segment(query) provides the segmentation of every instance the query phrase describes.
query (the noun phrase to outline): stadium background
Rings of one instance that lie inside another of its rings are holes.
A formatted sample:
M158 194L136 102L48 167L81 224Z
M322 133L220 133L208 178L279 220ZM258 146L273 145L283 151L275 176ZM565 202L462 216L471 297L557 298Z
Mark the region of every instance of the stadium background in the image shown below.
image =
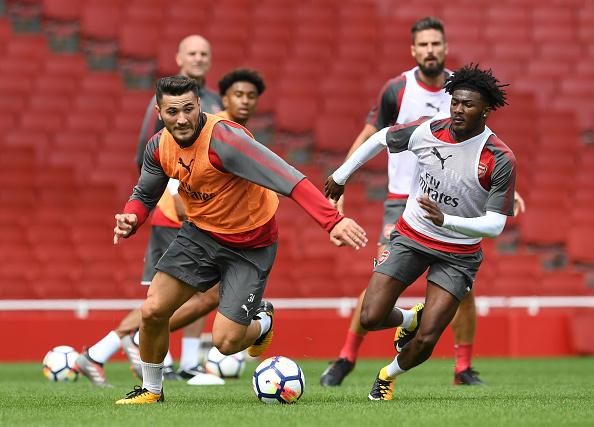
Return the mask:
M139 128L155 77L178 72L172 57L181 38L196 32L211 41L214 62L206 83L213 88L221 75L237 65L260 69L269 88L260 101L258 116L249 123L259 140L303 170L317 186L342 159L356 135L377 92L385 80L411 67L409 27L420 16L433 15L444 20L450 51L446 65L452 69L471 61L490 67L501 81L510 82L510 106L492 116L488 123L515 152L519 163L518 188L527 201L527 213L509 222L502 238L484 243L486 259L476 285L479 319L475 353L479 356L577 355L594 354L594 225L591 214L594 207L594 3L588 0L510 0L495 2L483 0L420 1L362 0L179 0L173 3L159 0L0 0L0 149L0 341L20 343L0 348L0 360L40 360L47 349L63 343L79 348L91 344L116 325L123 312L137 305L146 290L138 285L148 227L122 245L112 246L113 215L122 207L137 176L133 160ZM362 252L335 249L311 219L285 199L278 214L281 235L278 257L266 295L278 301L277 332L271 351L293 357L332 357L339 350L354 299L367 282L375 249L371 244ZM374 237L379 230L386 179L384 157L379 156L360 173L347 192L347 211ZM361 356L392 355L390 331L371 334ZM436 355L449 355L452 339L448 331L436 350ZM415 284L406 295L413 302L423 295L423 284ZM173 339L172 351L176 354L179 340Z

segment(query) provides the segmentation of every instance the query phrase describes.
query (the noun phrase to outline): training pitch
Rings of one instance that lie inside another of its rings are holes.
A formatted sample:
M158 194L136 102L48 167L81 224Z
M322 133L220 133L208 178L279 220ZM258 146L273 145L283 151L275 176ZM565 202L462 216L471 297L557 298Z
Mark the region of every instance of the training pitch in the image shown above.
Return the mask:
M166 402L162 404L120 407L113 403L138 384L124 362L106 364L107 378L115 387L107 389L93 389L84 376L74 383L51 383L43 377L40 364L0 364L0 425L11 426L207 426L258 427L315 426L390 426L394 427L449 426L594 426L594 358L574 358L569 359L475 359L475 366L488 387L461 387L452 385L452 359L431 360L397 380L394 400L389 402L368 402L367 395L377 372L387 361L361 360L340 388L324 389L319 384L319 375L327 365L327 361L298 360L306 379L305 392L300 401L293 405L265 405L257 400L252 390L252 373L257 363L249 363L240 380L228 380L225 386L190 386L182 382L165 382Z

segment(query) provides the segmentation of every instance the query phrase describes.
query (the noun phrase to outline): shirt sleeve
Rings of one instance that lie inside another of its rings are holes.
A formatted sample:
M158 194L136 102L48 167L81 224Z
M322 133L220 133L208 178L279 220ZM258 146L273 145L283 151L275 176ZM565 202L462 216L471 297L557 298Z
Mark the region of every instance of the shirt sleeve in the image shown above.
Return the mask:
M403 124L396 124L388 129L386 135L386 144L391 154L392 153L397 153L402 152L408 149L411 136L418 126L429 119L429 117L422 117L415 121Z
M136 152L135 159L139 172L142 168L142 165L147 142L151 137L153 135L163 128L163 122L159 119L158 114L155 108L156 100L156 96L152 97L148 105L144 116L139 135Z
M373 135L357 148L353 154L332 174L333 180L340 185L344 185L348 179L358 168L384 150L386 146L386 135L388 131L388 128L384 128Z
M223 171L240 177L251 182L286 196L290 195L296 185L306 177L304 175L266 147L250 137L240 125L226 121L220 121L214 126L209 149L219 158Z
M367 123L373 126L377 129L381 129L395 124L399 111L400 102L405 89L406 81L406 77L402 75L388 81L382 88L374 105L368 114Z
M514 216L514 199L516 175L516 159L512 151L493 135L489 140L485 147L492 151L495 161L491 177L491 186L486 203L486 211L496 212L505 215L510 216Z
M463 234L470 237L497 237L503 230L505 226L507 217L499 213L487 211L485 216L469 218L445 214L444 215L444 220L443 227Z
M133 192L124 210L125 213L135 213L139 218L138 227L145 221L149 213L157 204L160 198L167 187L169 178L165 173L160 163L159 154L159 143L161 131L151 138L146 147L140 176L137 185L134 187Z

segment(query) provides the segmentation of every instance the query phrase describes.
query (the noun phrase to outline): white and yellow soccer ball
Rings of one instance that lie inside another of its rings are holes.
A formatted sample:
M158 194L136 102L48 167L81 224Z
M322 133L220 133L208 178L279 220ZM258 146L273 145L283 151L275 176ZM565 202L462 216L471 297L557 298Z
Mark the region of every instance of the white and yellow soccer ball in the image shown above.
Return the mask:
M43 359L43 373L46 378L51 381L76 381L78 378L78 372L75 367L75 361L79 355L71 346L57 346L48 352Z
M213 347L208 351L205 367L206 372L210 374L215 375L221 378L239 378L243 372L245 367L245 355L243 351L232 355L224 355L218 351L217 347Z
M279 403L288 404L297 402L302 395L304 390L305 380L303 373L299 365L290 359L282 356L274 356L263 361L256 369L253 375L253 388L258 399L265 403Z

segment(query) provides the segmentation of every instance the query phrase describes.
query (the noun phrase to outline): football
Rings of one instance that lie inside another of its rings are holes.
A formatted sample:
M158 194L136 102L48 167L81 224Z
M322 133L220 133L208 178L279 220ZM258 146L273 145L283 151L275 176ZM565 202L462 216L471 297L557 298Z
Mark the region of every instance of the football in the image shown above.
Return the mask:
M243 352L230 355L224 355L218 351L217 347L213 347L208 351L205 367L207 373L215 375L221 378L239 378L245 367L245 356Z
M295 403L303 395L305 381L303 373L299 365L290 359L282 356L276 356L264 360L256 369L253 376L253 388L258 399L265 403Z
M78 372L75 368L75 361L79 354L70 346L58 346L49 351L45 356L43 360L43 373L46 378L51 381L76 381L78 377Z

